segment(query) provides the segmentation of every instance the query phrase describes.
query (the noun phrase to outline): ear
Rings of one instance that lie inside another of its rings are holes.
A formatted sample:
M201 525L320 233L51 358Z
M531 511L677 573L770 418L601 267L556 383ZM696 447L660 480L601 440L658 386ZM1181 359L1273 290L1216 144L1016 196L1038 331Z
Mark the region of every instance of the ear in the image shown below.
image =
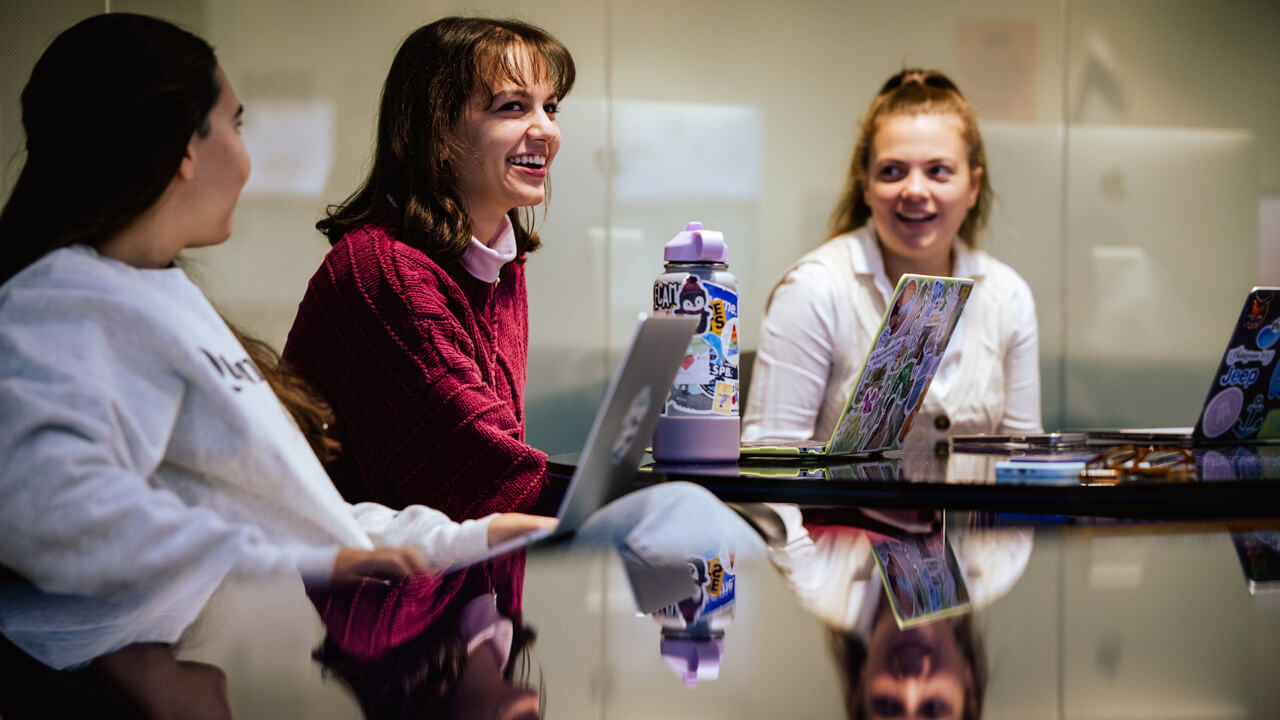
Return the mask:
M174 178L189 182L195 178L196 152L193 143L189 143L185 151L179 167Z
M981 182L983 175L984 167L978 166L971 171L971 185L968 200L967 208L971 209L975 206L981 190Z

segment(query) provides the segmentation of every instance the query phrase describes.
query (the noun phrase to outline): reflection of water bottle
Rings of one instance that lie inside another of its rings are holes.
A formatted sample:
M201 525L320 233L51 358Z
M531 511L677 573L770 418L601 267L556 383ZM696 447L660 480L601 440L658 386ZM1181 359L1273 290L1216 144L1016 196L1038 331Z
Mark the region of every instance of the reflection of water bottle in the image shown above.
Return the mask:
M736 590L735 556L731 550L721 547L718 552L705 553L688 558L688 568L697 588L694 595L653 613L653 617L662 627L660 653L669 667L682 677L686 687L695 687L699 680L712 680L718 678L721 659L724 653L725 629L733 619Z
M694 315L701 318L658 422L653 439L653 455L658 461L679 462L732 462L739 458L738 361L739 357L737 280L727 270L727 251L722 232L703 230L700 222L692 222L664 247L665 271L654 283L654 315Z

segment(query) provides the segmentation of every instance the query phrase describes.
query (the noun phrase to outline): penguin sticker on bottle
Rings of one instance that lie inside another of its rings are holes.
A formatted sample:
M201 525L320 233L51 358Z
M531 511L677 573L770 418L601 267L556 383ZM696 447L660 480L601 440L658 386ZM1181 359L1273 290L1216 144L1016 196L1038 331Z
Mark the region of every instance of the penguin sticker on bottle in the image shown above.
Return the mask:
M692 222L664 248L665 271L654 283L654 314L697 316L699 324L673 383L655 432L653 447L655 459L664 462L703 462L736 461L738 457L739 414L738 399L738 299L736 278L727 271L727 250L722 233L703 229L700 222Z

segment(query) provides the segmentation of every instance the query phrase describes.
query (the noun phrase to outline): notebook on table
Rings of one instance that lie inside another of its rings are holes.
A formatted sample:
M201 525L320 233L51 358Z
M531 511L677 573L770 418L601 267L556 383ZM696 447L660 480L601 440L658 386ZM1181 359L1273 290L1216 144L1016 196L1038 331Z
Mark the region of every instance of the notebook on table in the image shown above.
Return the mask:
M1255 287L1249 293L1215 372L1201 413L1194 427L1105 429L1087 430L1088 440L1148 444L1188 444L1280 442L1280 361L1280 288Z
M767 440L742 444L740 452L743 457L770 456L833 456L880 452L899 448L919 410L972 289L972 279L905 274L900 278L867 356L830 437L823 443Z
M520 536L491 548L485 553L456 564L448 569L453 571L552 537L569 537L595 511L630 488L645 448L654 430L658 417L698 322L697 316L647 317L642 315L623 358L608 387L557 512L557 524L552 528Z

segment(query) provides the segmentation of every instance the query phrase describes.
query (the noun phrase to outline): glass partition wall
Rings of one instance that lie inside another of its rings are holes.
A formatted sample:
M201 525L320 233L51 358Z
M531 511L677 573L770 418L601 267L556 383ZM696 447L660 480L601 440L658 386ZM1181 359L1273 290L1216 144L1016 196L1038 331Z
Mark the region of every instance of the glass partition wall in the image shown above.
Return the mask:
M845 2L545 0L536 4L401 2L118 1L52 3L18 0L0 10L0 145L6 192L23 160L18 96L36 56L57 33L80 17L104 10L147 12L180 22L212 41L246 108L245 137L255 165L228 244L189 253L199 280L226 315L280 347L309 278L328 246L312 226L327 204L343 200L366 171L381 83L399 41L416 26L446 14L512 15L543 26L569 45L579 77L560 114L564 142L554 165L552 201L536 215L545 246L528 260L531 322L528 428L530 442L555 454L579 448L615 357L638 313L648 309L664 243L692 219L724 232L741 289L741 346L754 350L767 293L791 262L826 239L827 221L844 181L860 117L882 80L905 65L935 67L949 73L975 104L988 150L990 174L998 199L980 244L1021 273L1034 291L1039 319L1044 423L1048 429L1121 424L1161 425L1194 423L1238 307L1252 284L1280 282L1280 101L1280 47L1268 39L1280 22L1280 6L1266 0L1217 3L1204 0L1094 0Z

